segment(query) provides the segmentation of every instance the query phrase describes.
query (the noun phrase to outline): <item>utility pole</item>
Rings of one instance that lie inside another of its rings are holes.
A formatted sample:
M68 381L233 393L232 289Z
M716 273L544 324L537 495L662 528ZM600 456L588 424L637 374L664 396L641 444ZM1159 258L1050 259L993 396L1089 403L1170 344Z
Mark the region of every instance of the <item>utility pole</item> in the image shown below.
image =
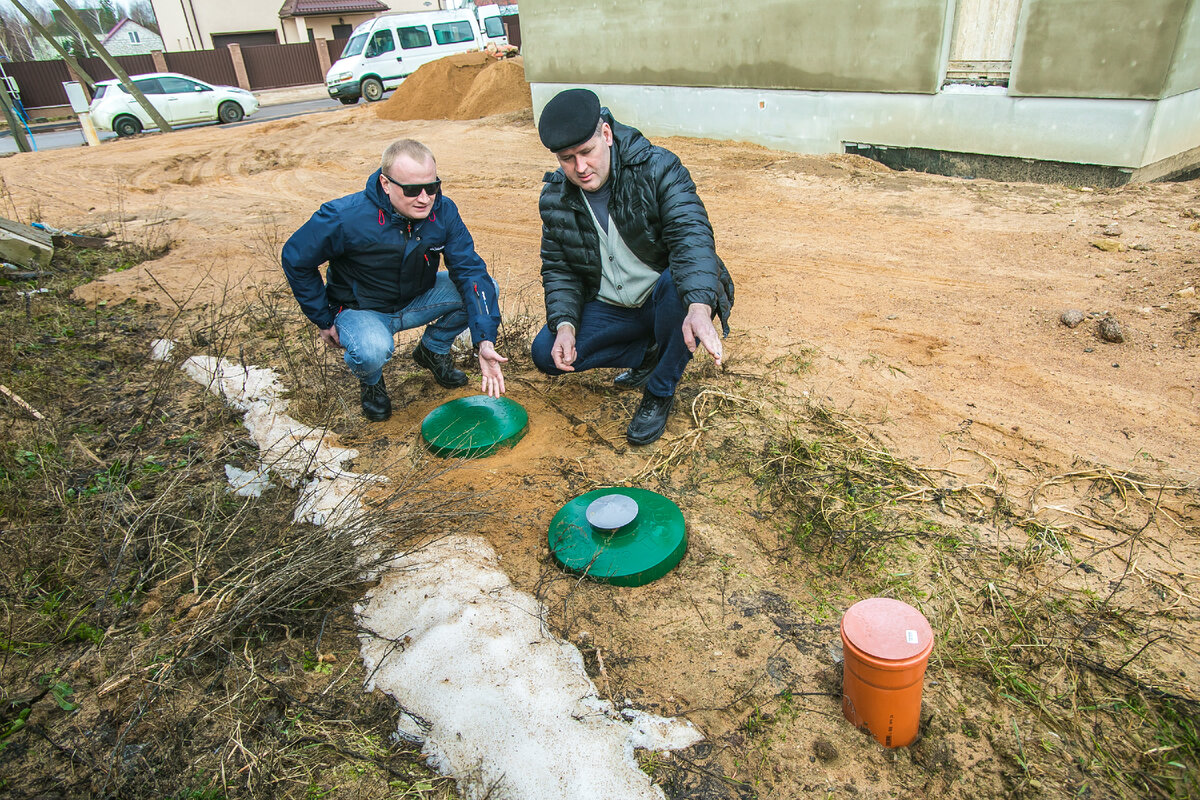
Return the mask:
M94 86L95 82L81 67L77 62L61 45L29 10L25 8L19 0L11 0L12 4L26 17L34 31L45 39L63 59L80 79L88 84L89 90Z
M30 152L32 148L26 135L23 124L16 111L9 92L7 80L0 80L0 104L6 121L20 152Z
M95 36L84 24L74 9L64 0L54 0L55 4L71 22L88 43L98 54L108 68L147 113L161 132L170 132L172 128L158 110L149 102L141 91L130 79L128 75L118 62L107 51Z

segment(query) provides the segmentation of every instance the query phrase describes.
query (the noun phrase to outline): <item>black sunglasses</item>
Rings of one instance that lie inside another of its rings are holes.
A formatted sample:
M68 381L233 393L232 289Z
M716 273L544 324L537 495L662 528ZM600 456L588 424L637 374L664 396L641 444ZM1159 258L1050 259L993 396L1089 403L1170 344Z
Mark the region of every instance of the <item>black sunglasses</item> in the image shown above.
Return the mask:
M440 179L435 179L432 183L410 184L403 184L396 181L384 173L381 173L384 178L394 185L400 188L404 196L410 198L414 198L419 197L423 190L430 198L435 197L440 192L441 184Z

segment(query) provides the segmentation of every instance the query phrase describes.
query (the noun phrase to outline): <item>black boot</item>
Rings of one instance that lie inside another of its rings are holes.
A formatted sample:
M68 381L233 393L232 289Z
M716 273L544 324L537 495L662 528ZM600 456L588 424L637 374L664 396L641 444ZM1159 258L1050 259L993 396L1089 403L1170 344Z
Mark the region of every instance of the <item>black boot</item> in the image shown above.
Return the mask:
M652 341L646 350L642 363L637 367L620 372L613 381L617 387L624 389L643 388L648 381L651 374L659 362L660 351L657 342Z
M627 428L627 439L630 444L637 445L649 444L659 439L665 430L669 413L673 405L674 395L667 397L659 397L644 390L642 399Z
M445 388L456 388L466 385L468 378L464 372L455 368L450 354L437 354L430 351L421 341L412 353L412 358L417 364L430 370L438 384Z
M391 404L382 375L376 384L370 385L360 381L360 391L363 414L369 420L373 422L386 421L391 415Z

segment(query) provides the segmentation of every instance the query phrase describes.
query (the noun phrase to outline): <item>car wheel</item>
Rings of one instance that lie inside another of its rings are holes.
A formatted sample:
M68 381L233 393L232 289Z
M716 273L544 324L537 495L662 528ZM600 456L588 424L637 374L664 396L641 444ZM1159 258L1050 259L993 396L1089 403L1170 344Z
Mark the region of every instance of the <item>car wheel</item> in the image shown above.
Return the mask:
M222 123L233 123L242 120L244 116L244 112L241 106L237 102L231 101L226 101L221 104L218 109L218 120Z
M113 124L113 129L116 134L121 137L131 136L140 133L143 129L142 123L136 117L128 116L121 116L116 119Z
M362 81L361 86L361 92L363 97L370 102L375 102L381 100L384 92L383 85L378 79L372 78L367 78Z
M359 97L343 97L339 98L340 102L345 105L353 105L358 103Z

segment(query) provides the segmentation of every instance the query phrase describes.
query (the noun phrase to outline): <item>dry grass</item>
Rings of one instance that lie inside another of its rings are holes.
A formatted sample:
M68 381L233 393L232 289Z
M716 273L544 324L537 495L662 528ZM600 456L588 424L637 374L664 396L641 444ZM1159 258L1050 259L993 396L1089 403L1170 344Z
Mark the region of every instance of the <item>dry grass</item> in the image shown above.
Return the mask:
M5 292L0 306L1 360L15 390L44 414L42 422L7 404L0 418L8 443L0 454L0 557L7 566L0 576L0 787L13 798L63 790L72 795L138 797L317 797L337 786L342 796L448 797L453 790L392 739L398 710L390 700L364 694L352 608L375 566L450 520L470 516L466 497L427 489L436 471L414 467L381 492L361 493L367 511L354 526L329 532L293 521L295 491L275 487L256 500L229 494L222 465L254 466L258 454L235 415L171 365L148 360L149 341L174 332L238 359L251 313L235 306L226 314L187 320L177 308L161 313L132 303L90 310L70 299L69 288L99 270L135 261L144 254L124 250L57 259L49 293L34 296L28 309ZM326 424L354 428L327 399L328 379L299 387L297 403L326 411Z

